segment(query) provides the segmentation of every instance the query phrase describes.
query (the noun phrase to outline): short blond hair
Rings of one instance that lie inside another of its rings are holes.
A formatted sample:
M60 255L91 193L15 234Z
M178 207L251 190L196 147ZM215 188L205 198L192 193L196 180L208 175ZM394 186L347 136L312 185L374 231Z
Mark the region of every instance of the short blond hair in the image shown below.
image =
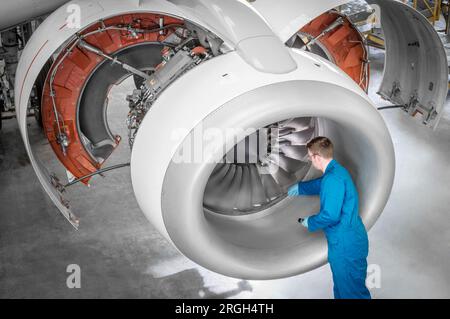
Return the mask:
M329 138L320 136L314 138L310 141L307 144L307 149L311 151L311 153L320 155L322 157L328 159L333 158L334 149L333 144Z

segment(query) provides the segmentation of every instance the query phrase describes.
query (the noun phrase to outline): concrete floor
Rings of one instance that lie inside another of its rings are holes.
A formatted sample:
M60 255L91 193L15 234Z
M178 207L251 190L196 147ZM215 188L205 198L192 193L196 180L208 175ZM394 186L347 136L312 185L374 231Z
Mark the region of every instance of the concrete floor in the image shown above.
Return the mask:
M23 147L16 121L6 121L0 136L0 298L332 298L332 283L330 270L328 265L305 274L280 280L260 281L237 280L213 273L191 262L183 256L158 233L141 213L134 198L128 169L122 169L94 179L90 190L80 185L73 187L69 198L74 211L81 219L81 227L77 232L59 213L41 189ZM370 243L369 264L379 265L381 272L381 287L370 290L374 298L450 298L450 195L450 107L448 107L439 127L433 132L399 110L387 110L382 113L390 129L396 150L397 168L395 183L390 199L380 219L369 233ZM112 92L111 117L117 132L126 138L123 122L127 109L122 99L132 84L128 82ZM30 129L36 150L47 164L51 171L64 173L59 164L53 160L51 150L34 121L30 118ZM383 63L383 52L372 49L372 92L378 87ZM66 285L68 264L78 264L81 268L81 289L68 289ZM128 146L125 140L108 164L125 163L129 156ZM371 95L379 105L387 105L373 93Z

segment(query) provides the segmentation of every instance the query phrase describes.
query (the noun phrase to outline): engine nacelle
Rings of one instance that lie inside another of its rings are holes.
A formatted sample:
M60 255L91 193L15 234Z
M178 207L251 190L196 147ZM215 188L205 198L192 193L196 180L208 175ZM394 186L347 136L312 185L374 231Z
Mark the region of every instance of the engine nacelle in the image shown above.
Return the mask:
M256 205L251 212L237 209L247 201L247 208L254 202L259 181L263 183L263 190L269 199L270 186L264 183L262 173L254 178L250 174L252 164L239 164L243 170L235 169L231 182L224 178L214 184L220 194L205 207L209 181L220 173L221 165L234 165L220 163L223 156L252 130L257 130L291 119L316 118L317 134L329 135L336 145L338 159L351 171L360 195L360 214L368 229L375 223L389 197L394 175L394 152L390 136L382 118L357 84L325 60L294 50L291 54L299 66L296 71L284 75L264 74L250 67L234 53L216 58L193 70L166 91L148 113L139 131L132 154L132 181L138 204L154 226L185 255L202 266L229 276L250 279L268 279L286 277L308 271L325 263L327 255L326 239L320 234L311 235L296 224L298 218L316 213L319 207L317 198L282 198L271 206ZM282 187L289 184L289 177L295 176L293 180L317 177L318 172L308 167L291 170L282 164L289 159L302 165L302 158L283 155L275 165L274 180ZM199 159L181 160L179 155L197 147L199 142L203 152ZM215 202L218 206L222 198L228 199L229 213L212 209ZM187 133L175 139L173 133L181 130ZM236 134L226 134L228 128L236 128ZM294 146L304 146L307 140L297 141ZM301 128L290 134L302 133Z

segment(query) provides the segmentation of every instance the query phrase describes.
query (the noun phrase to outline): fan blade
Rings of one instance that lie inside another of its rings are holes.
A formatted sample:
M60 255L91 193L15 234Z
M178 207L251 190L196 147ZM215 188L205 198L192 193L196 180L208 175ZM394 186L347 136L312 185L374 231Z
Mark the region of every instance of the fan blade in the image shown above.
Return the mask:
M302 131L308 129L312 126L311 119L312 118L306 117L302 118L296 118L280 123L281 128L282 127L286 127L295 129L297 131Z
M285 136L294 132L295 132L295 129L290 127L283 127L278 129L272 130L271 137L274 138L279 138Z
M223 195L229 188L232 182L235 175L235 169L236 171L235 165L226 165L228 168L222 180L217 180L215 181L209 180L206 186L204 198L204 204L210 207L219 207L223 208L228 206L223 204Z
M246 166L242 166L242 176L240 185L238 191L236 203L235 207L240 211L245 211L250 209L251 207L251 189L250 170L247 164Z
M208 183L211 183L211 185L214 185L218 183L221 183L223 178L224 178L230 168L229 166L231 166L229 164L221 163L217 165L213 171L209 180Z
M269 168L269 172L280 186L283 192L284 191L287 185L292 185L296 180L295 176L292 175L287 172L278 165L275 163L269 161L268 164Z
M273 200L277 199L283 193L280 187L276 182L274 178L264 169L261 169L257 166L265 192L266 195L268 199L272 201Z
M252 190L251 197L251 202L253 207L258 207L262 205L268 201L268 200L265 193L263 184L257 168L256 165L250 165L249 168L250 168L250 172L251 190Z
M291 142L292 145L306 145L309 140L311 140L315 130L315 128L309 128L309 129L302 131L292 133L283 137L282 138Z
M279 147L279 151L283 153L286 156L303 162L307 162L308 161L307 157L308 153L307 149L305 145L282 145Z
M232 181L228 188L225 191L223 196L223 200L220 202L224 205L223 206L229 209L230 207L230 203L234 203L233 209L236 209L236 202L237 202L240 189L240 187L242 180L243 168L239 165L234 165L235 167L235 173Z
M279 166L284 170L289 173L293 174L301 168L304 164L304 163L294 159L292 159L281 154L271 154L270 157L274 162L278 163Z

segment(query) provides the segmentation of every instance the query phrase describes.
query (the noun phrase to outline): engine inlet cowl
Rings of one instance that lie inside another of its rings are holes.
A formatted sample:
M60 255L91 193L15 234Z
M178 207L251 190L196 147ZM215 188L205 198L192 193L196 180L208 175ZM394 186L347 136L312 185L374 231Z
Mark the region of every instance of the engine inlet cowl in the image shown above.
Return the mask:
M286 75L264 74L248 66L233 52L206 62L176 82L154 105L145 118L136 137L131 163L133 187L140 207L150 221L187 257L210 270L233 277L252 279L267 279L287 277L309 271L327 262L326 239L319 233L312 234L299 227L296 219L318 213L319 208L318 197L286 197L286 185L320 176L318 172L302 162L302 151L290 152L287 147L302 146L306 140L317 134L329 136L335 144L336 158L350 171L360 195L360 214L367 228L374 224L385 205L391 190L394 174L394 155L392 141L382 118L357 84L330 63L309 53L292 50L292 54L299 66L297 71ZM279 154L274 169L264 176L259 168L264 167L259 155L255 163L235 163L225 159L254 133L272 127L278 127L277 145L268 155ZM188 152L197 149L200 140L202 152L198 157ZM272 179L272 186L263 183L263 177ZM232 134L224 134L231 128L239 128ZM183 161L179 154L186 155ZM180 135L173 132L186 132Z

